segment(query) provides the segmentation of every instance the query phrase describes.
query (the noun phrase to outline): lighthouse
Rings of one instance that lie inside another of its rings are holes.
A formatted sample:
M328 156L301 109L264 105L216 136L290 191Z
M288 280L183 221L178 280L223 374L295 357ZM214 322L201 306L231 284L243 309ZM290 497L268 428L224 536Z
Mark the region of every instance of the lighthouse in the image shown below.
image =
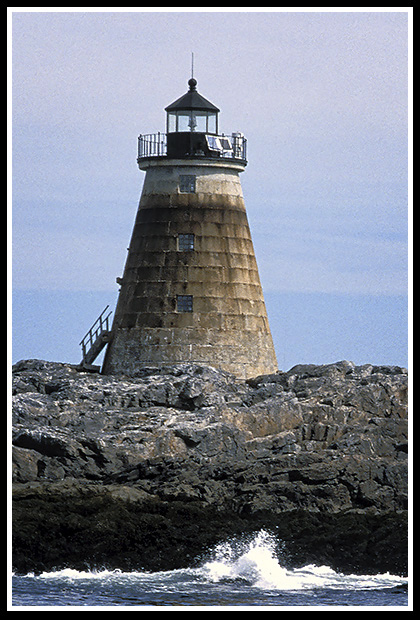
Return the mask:
M188 80L188 91L166 108L166 132L142 135L138 139L138 167L146 174L123 274L117 278L120 289L101 373L135 376L143 367L191 363L210 366L230 372L243 379L277 371L277 364L239 176L247 166L247 140L241 133L224 134L219 131L219 109L198 92L196 79Z

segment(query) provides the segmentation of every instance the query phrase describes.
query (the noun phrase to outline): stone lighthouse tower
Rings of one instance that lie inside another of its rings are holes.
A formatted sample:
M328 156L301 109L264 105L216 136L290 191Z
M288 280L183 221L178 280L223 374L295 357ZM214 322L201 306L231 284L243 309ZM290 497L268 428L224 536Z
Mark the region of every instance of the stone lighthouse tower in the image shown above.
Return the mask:
M246 167L246 140L241 133L219 134L218 108L198 93L196 79L190 78L188 92L166 108L166 132L138 136L138 166L146 174L123 276L117 280L121 287L108 346L102 370L103 374L120 374L135 375L141 367L188 362L211 366L231 372L243 379L276 371L277 365L245 207L239 175Z

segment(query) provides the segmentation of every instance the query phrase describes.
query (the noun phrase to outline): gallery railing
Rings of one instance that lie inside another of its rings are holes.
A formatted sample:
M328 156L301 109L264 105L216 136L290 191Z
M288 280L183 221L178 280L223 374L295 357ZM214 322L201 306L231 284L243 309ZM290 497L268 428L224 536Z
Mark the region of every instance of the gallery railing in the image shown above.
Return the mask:
M240 133L234 133L230 135L221 135L205 134L206 152L200 153L203 156L219 157L229 159L237 159L245 162L247 158L247 139ZM140 134L138 138L138 160L151 157L167 157L167 134L159 132L153 134ZM195 158L198 153L194 153Z

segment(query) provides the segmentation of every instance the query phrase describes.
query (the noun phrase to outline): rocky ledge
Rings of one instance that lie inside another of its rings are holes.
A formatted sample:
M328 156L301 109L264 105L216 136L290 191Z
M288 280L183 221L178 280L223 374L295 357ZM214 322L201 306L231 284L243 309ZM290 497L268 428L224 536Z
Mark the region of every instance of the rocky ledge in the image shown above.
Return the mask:
M74 365L26 359L13 366L13 565L17 573L67 567L165 570L194 565L215 543L264 528L275 533L283 565L325 564L344 572L405 574L407 570L407 370L394 366L357 365L347 361L326 365L298 365L287 371L243 381L212 368L188 364L145 368L136 377L110 376L82 372Z

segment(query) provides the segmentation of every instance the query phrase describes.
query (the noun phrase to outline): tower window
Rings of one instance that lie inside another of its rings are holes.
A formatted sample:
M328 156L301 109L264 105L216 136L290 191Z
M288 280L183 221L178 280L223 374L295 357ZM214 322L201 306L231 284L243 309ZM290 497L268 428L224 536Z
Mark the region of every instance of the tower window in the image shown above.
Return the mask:
M179 190L183 193L195 193L196 189L196 176L194 175L180 175Z
M191 295L177 295L177 312L193 312L193 296Z
M190 251L194 250L194 234L179 234L178 237L178 250L181 251Z

